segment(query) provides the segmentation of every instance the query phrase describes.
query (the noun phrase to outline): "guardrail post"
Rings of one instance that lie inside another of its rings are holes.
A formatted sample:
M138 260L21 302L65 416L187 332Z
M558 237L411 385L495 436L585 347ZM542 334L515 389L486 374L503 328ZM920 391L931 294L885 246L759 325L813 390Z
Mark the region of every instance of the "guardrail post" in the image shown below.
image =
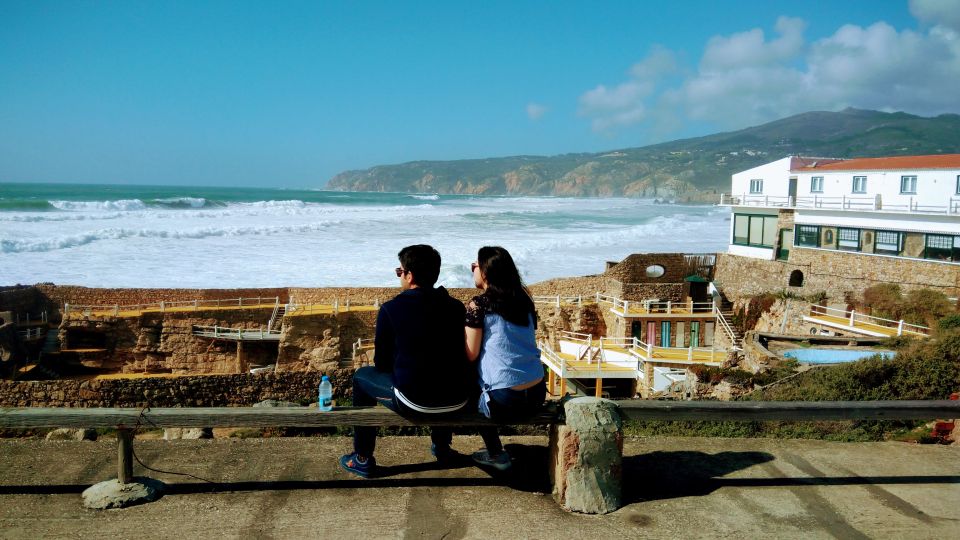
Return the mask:
M689 347L688 348L688 353L687 357L688 361L692 361L693 359L693 347L691 346Z
M165 308L165 303L166 302L162 301L160 303L160 309L161 313L163 313Z
M115 304L114 310L114 314L115 316L119 316L119 305L117 304Z
M898 324L897 335L898 336L902 336L903 331L904 321L901 319Z
M629 301L625 300L624 299L623 306L624 316L626 316L627 315L629 311L628 306Z
M339 303L338 299L335 299L333 305L333 310L334 314L338 314L339 312Z
M855 310L851 310L850 315L849 324L852 328L855 324L855 315L856 311Z
M348 297L345 302L345 311L349 311L350 309L350 300Z
M582 305L582 295L578 295L578 299L577 303L578 307L581 307Z
M196 298L194 301L194 307L195 311L199 309L199 302Z
M556 307L559 308L560 308L561 304L560 297L561 296L557 295L556 300Z
M653 357L653 345L648 343L646 348L647 354L647 359L652 361Z
M667 314L671 314L672 312L672 302L668 300L667 303Z

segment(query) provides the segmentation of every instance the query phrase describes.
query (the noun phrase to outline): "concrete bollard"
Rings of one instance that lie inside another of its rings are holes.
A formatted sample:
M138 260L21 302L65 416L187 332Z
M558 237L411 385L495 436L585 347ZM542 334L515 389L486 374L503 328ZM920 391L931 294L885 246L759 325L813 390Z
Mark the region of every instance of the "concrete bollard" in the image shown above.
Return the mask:
M618 408L614 402L604 399L584 397L569 400L564 405L566 421L565 425L554 425L551 429L551 468L550 472L554 497L565 510L582 513L605 514L616 510L621 506L622 494L622 454L623 444L622 423Z

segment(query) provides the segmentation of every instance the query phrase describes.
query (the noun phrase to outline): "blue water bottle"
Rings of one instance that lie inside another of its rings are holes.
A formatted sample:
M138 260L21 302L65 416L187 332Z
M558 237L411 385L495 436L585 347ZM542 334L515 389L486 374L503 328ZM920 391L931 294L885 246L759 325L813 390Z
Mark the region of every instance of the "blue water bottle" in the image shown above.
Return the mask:
M320 411L326 412L332 410L332 385L328 376L324 375L319 386L318 406Z

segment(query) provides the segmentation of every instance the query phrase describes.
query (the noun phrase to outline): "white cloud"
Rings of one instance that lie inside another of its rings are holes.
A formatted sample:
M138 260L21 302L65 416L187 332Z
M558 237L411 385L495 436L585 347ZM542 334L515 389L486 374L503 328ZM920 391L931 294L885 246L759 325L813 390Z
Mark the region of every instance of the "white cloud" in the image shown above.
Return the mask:
M759 28L709 39L696 69L668 85L664 84L664 75L680 72L673 52L659 47L631 68L628 79L611 87L600 85L580 96L580 114L591 119L593 130L609 132L639 123L658 130L667 125L676 128L689 121L705 121L725 129L739 128L810 110L837 110L848 106L884 110L902 110L918 114L935 114L960 111L960 34L953 18L960 10L960 1L915 0L910 7L917 18L934 23L926 31L898 30L881 21L866 27L843 25L833 35L808 43L802 35L807 23L798 18L780 17L775 24L776 35L770 38Z
M526 114L530 120L536 121L543 117L548 111L548 107L540 104L531 102L527 104L526 109Z
M960 0L910 0L910 11L917 19L928 24L944 26L960 32Z

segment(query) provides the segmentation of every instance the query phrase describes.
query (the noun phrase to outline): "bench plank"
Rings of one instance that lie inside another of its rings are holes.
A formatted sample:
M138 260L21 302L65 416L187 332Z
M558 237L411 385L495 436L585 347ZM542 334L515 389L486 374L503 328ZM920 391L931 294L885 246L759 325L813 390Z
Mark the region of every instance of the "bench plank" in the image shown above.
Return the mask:
M192 407L188 408L153 408L144 411L141 419L141 409L131 408L0 408L0 428L102 427L135 427L138 423L144 428L229 427L312 427L361 426L489 426L496 424L478 414L467 414L442 418L418 417L414 419L404 417L384 407L341 407L329 412L321 412L314 408L298 407L294 408L214 407ZM556 405L547 407L539 414L511 424L541 425L557 423L558 417Z

